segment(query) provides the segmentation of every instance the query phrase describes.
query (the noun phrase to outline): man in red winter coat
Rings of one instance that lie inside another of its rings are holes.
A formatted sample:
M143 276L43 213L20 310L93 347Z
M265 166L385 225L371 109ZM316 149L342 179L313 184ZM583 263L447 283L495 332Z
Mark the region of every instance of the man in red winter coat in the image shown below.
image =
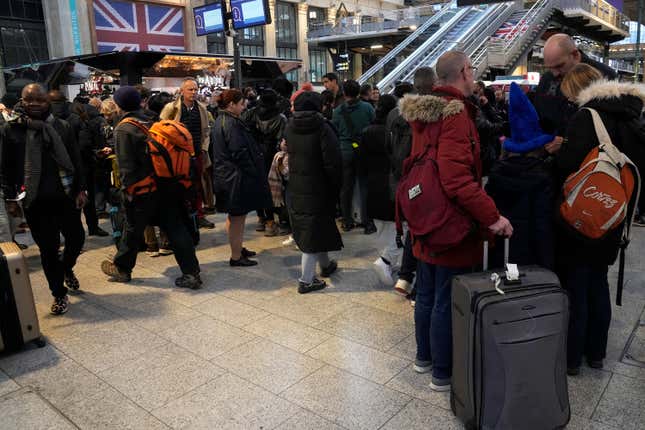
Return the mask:
M480 263L483 256L482 232L510 236L513 230L508 220L500 215L493 201L485 192L481 184L481 167L479 138L475 123L476 107L467 100L475 88L474 69L469 58L463 52L449 51L440 57L436 65L436 73L441 86L435 87L432 95L406 96L401 103L401 113L410 124L413 132L412 155L423 153L426 146L432 144L438 146L436 158L441 184L447 196L480 227L466 236L462 242L447 251L431 255L423 250L419 241L414 244L414 255L420 260L417 272L417 294L415 310L415 324L417 347L415 370L420 373L432 371L431 389L439 391L450 390L452 369L451 282L453 276L471 271Z

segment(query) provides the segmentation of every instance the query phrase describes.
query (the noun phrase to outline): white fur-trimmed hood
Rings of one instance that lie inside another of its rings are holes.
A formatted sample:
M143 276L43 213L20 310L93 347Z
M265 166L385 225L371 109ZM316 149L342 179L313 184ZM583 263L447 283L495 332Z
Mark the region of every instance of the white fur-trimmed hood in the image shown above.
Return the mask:
M401 114L406 121L419 121L428 123L435 122L445 117L459 114L465 107L462 101L455 99L449 101L441 97L430 95L414 95L408 94L403 97L399 104Z
M605 99L618 98L629 95L640 98L645 105L645 84L636 84L603 79L593 83L588 87L581 91L577 98L576 102L580 107L595 99Z

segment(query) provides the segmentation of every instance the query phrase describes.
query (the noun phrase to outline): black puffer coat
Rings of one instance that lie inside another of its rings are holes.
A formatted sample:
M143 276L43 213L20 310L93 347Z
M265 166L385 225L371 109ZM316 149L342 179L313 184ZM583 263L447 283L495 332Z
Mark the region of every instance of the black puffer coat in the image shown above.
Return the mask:
M295 112L289 120L285 133L288 147L289 161L289 183L287 193L287 202L294 239L302 252L311 253L334 251L341 249L343 245L341 237L335 222L335 208L342 180L342 161L338 138L331 127L319 112Z
M388 143L386 125L383 123L376 123L367 127L364 131L361 139L360 148L360 166L361 172L367 179L367 212L369 218L385 221L394 221L395 208L391 186L391 178L390 176L392 168L388 152Z
M645 86L603 80L593 84L581 92L576 103L581 107L588 107L597 110L609 134L613 144L633 161L639 169L641 176L645 176L645 132L640 121L645 99ZM589 241L580 238L564 226L557 222L557 260L559 264L612 265L618 254L622 228L618 228L601 240ZM591 112L581 108L571 119L567 133L567 140L556 157L557 178L560 186L570 174L577 171L590 150L599 144L594 128Z
M509 219L514 229L510 242L509 262L523 265L538 265L550 269L554 269L554 245L553 212L556 190L551 164L539 154L527 154L523 155L511 155L498 161L492 166L486 191L493 199L500 213ZM500 242L491 255L490 267L503 267L503 247Z
M211 138L213 149L213 186L217 196L216 200L218 211L227 213L235 216L244 215L256 209L273 206L269 190L263 152L260 146L253 138L248 128L242 120L225 111L221 111L214 125Z

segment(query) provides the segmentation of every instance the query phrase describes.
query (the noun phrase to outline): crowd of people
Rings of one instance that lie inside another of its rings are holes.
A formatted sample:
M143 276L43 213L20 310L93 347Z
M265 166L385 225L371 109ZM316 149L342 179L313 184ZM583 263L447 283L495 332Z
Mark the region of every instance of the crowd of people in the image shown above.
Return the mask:
M73 269L85 239L80 212L84 213L89 235L107 236L97 219L107 213L122 213L123 225L113 222L118 252L100 268L113 281L130 282L139 252L144 250L152 256L173 254L183 275L174 281L177 288L201 288L200 267L195 251L200 229L216 227L205 216L216 212L225 213L232 268L258 265L257 254L243 245L247 214L257 212L257 230L268 236L290 236L284 243L295 242L302 255L298 293L309 293L326 287L325 281L339 266L328 254L343 247L342 233L360 227L365 235L375 234L381 250L373 266L379 280L414 302L417 351L414 369L420 373L432 372L431 388L442 392L451 388L451 279L458 274L481 270L483 242L497 236L511 237L511 261L521 264L538 264L555 271L570 295L571 311L568 344L568 374L577 375L584 356L591 367L602 368L611 316L607 268L617 259L623 230L617 229L596 242L584 241L558 223L555 208L567 177L578 169L590 149L598 145L589 106L598 112L614 144L640 167L645 165L645 130L642 118L645 87L617 81L614 71L582 54L568 35L559 34L549 37L544 49L545 72L537 89L529 94L532 107L510 104L505 93L475 81L475 69L465 53L451 50L440 57L434 67L418 68L412 83L399 82L392 94L380 94L377 88L351 80L341 82L333 72L322 77L325 90L318 94L309 83L296 91L287 79L277 79L270 90L230 89L215 93L206 104L197 100L198 84L192 77L184 80L176 98L166 93L152 94L143 86L122 86L106 101L76 99L72 104L58 91L47 92L36 83L25 86L19 104L4 110L0 128L0 179L7 212L13 219L23 216L40 251L42 264L54 301L50 312L60 315L68 310L67 292L81 287ZM439 253L426 245L426 238L413 236L397 214L397 186L413 162L428 151L433 155L443 191L466 222L455 234L459 241ZM177 133L190 143L190 173L180 181L159 178L151 161L151 126L165 120L182 127ZM645 206L640 198L638 221L645 220ZM64 239L64 251L59 253L61 234Z

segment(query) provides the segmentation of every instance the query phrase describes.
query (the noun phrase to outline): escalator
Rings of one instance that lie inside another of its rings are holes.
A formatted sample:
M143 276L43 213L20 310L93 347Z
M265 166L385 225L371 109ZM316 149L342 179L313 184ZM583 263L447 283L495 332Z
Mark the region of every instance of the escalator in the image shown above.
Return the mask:
M480 60L486 57L482 54L486 48L486 43L490 35L497 31L500 27L518 8L517 3L502 3L498 4L483 5L460 8L446 21L421 45L382 79L376 84L382 93L390 93L398 81L412 81L415 71L420 67L433 67L440 56L447 51L457 49L463 51L471 58L475 53Z
M374 83L388 74L405 59L407 55L416 50L444 24L454 16L458 11L455 0L446 4L438 11L427 20L405 39L389 52L373 66L364 73L357 81L361 84L368 82Z

